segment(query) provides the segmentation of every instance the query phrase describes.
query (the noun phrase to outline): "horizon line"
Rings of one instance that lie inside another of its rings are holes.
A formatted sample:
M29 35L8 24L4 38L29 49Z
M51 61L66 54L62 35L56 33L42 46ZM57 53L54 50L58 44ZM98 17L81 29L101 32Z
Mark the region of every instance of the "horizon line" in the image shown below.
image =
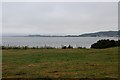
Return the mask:
M35 34L27 33L7 33L3 34L3 32L1 36L5 37L4 36L6 37L7 35L8 37L11 36L24 36L35 35L48 36L78 36L84 34L94 33L103 32L116 31L120 31L120 30L102 30L102 31L88 32L83 33L79 34L72 33L74 34L70 33L72 34L68 33L70 34L60 33L62 34L58 33L54 33L56 34L51 33L45 34L47 33L33 33ZM16 34L17 35L15 35L15 34Z

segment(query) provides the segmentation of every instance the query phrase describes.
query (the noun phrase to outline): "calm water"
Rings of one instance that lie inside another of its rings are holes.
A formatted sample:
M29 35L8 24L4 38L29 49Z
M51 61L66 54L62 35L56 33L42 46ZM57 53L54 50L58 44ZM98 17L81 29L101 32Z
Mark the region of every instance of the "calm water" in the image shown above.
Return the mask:
M109 39L118 40L118 38L116 37L3 37L2 40L2 45L7 46L9 44L11 46L27 46L31 47L35 46L44 47L45 45L48 46L57 47L61 47L61 45L65 45L68 46L69 44L75 47L81 46L79 47L85 47L89 48L91 45L92 44L96 42L101 39Z

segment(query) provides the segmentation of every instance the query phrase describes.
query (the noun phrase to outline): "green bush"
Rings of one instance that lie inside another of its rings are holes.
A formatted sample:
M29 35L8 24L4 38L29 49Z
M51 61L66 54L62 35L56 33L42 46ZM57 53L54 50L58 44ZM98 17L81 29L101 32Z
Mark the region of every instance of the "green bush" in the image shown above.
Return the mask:
M116 41L115 40L111 40L107 39L108 40L102 39L104 40L100 40L95 43L91 45L91 48L101 49L105 48L114 47L120 46L120 40Z

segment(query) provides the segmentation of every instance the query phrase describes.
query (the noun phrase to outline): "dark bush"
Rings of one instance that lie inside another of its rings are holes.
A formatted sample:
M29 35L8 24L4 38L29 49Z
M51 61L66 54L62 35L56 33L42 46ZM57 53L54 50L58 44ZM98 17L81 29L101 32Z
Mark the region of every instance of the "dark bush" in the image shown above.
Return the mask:
M3 46L2 45L2 49L7 49L7 47Z
M66 49L67 47L66 46L62 46L62 49Z
M36 49L36 47L32 47L32 49Z
M68 47L69 49L73 48L73 46L69 45Z
M120 41L118 40L119 41L112 40L106 39L108 40L102 39L104 40L100 40L95 43L91 45L91 48L101 49L105 48L114 47L120 46Z
M25 46L22 48L27 49L28 49L28 46Z

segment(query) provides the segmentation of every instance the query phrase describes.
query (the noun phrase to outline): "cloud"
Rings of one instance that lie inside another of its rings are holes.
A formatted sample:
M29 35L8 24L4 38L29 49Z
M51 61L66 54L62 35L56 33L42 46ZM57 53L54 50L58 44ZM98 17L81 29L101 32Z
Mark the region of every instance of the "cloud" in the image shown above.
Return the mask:
M117 30L118 28L117 24L118 16L117 7L117 3L109 3L100 2L102 3L96 2L60 2L62 3L56 2L16 2L12 3L7 2L9 3L3 3L3 33L10 33L15 34L19 33L24 34L63 34L79 34L87 32L92 32L106 30Z

